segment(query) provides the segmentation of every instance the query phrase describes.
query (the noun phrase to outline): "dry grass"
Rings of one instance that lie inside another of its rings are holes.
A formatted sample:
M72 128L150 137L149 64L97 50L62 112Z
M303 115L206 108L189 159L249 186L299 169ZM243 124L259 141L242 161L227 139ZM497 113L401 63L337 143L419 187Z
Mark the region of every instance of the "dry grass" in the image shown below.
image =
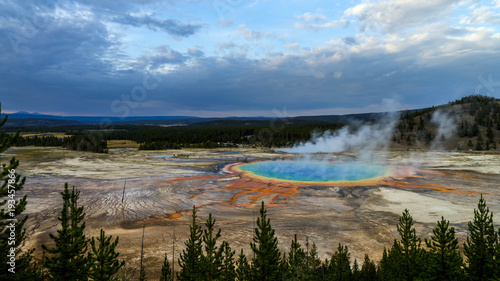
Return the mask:
M46 135L53 135L54 137L61 138L68 137L72 135L66 135L65 133L57 132L49 132L47 133L32 133L20 134L20 136L25 137L30 137L35 136L42 137Z
M128 140L108 140L107 143L108 148L138 148L139 146L139 144L137 142Z

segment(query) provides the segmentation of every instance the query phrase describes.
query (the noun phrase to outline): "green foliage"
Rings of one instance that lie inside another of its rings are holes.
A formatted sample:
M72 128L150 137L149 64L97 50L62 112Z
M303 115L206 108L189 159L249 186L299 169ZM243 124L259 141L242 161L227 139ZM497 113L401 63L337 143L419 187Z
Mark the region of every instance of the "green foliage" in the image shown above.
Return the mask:
M428 256L427 272L429 280L443 281L448 280L462 280L464 276L462 266L463 268L463 261L458 249L458 238L455 237L455 230L453 227L449 228L449 221L447 221L442 217L441 221L437 221L437 227L433 229L433 234L430 240L426 239L425 242L429 249L427 257Z
M24 226L28 218L28 216L22 214L25 210L27 203L27 195L21 196L17 194L23 189L26 178L18 174L19 161L12 157L8 163L3 163L0 172L1 183L0 188L0 256L0 279L17 280L39 280L40 274L38 267L32 266L33 258L32 254L35 249L22 250L22 246L26 238L26 234ZM0 152L6 151L18 136L19 132L14 135L3 134L1 128L7 120L8 114L0 122ZM1 103L0 105L0 114L1 112Z
M206 228L203 232L202 240L204 244L205 252L201 254L201 269L204 275L205 280L209 281L212 280L218 280L220 276L220 270L222 266L223 260L223 253L224 247L216 247L217 239L221 237L221 232L220 228L214 235L214 227L216 220L212 219L212 215L209 213L209 217L205 223Z
M312 246L311 250L309 254L308 261L307 260L309 270L310 272L314 272L320 267L321 263L321 261L318 255L317 247L315 243L313 243Z
M103 139L101 134L93 133L86 133L62 138L58 138L50 134L41 136L19 137L17 141L13 144L16 146L60 146L69 149L79 151L87 151L97 153L108 153L107 141Z
M246 257L243 252L242 248L241 251L238 257L238 259L236 263L237 266L236 271L236 280L241 281L246 280L250 280L251 276L250 266Z
M88 259L90 267L89 270L89 278L96 281L117 280L114 276L124 264L126 262L118 260L119 252L116 252L115 249L119 240L118 236L112 243L112 236L106 236L104 231L105 230L101 229L99 238L95 239L93 236L90 240L90 251Z
M305 265L306 254L301 247L297 240L297 235L295 234L294 238L291 243L290 250L288 254L288 258L284 261L288 264L286 264L286 270L285 275L287 280L303 280L307 273Z
M329 272L332 280L339 281L350 280L352 276L350 265L350 255L348 249L348 247L343 245L339 243L338 247L332 258L330 262L329 268Z
M160 281L173 281L172 270L166 253L164 257L164 262L162 266L161 271Z
M360 275L360 281L366 281L377 280L377 268L374 262L370 260L368 254L365 254L364 261L361 268Z
M180 255L180 259L178 261L181 271L177 276L177 280L183 281L188 280L200 280L204 278L202 270L203 266L201 261L202 257L202 242L201 238L202 232L201 227L196 223L197 213L196 208L197 207L193 206L192 217L192 223L190 227L190 235L188 239L185 243L186 247Z
M74 187L70 193L67 182L64 189L61 193L63 201L63 207L61 211L61 215L58 219L61 224L61 229L57 231L57 235L50 234L50 238L54 241L56 247L50 248L42 244L42 248L48 253L52 256L47 258L44 265L49 272L49 280L86 280L89 272L89 260L86 255L88 240L84 233L85 225L84 218L83 207L78 207L79 192Z
M495 232L493 222L493 214L490 212L482 195L481 196L477 209L474 210L474 220L468 223L469 234L465 243L464 244L464 252L468 266L466 268L468 279L473 281L478 280L492 280L498 273L498 267L495 263L495 253L498 241L498 234Z
M279 280L281 276L281 267L280 269L281 257L278 247L278 241L269 219L267 219L266 213L267 213L264 207L264 202L261 203L260 216L257 220L257 225L251 246L252 250L255 254L255 258L253 259L251 268L252 274L251 280Z
M232 281L236 280L236 272L234 258L235 251L232 251L230 247L228 242L224 241L223 242L221 246L223 250L223 260L220 274L220 278L217 280L226 281Z
M395 240L392 248L388 254L386 264L387 268L383 269L390 271L390 275L392 275L403 280L411 281L422 272L422 258L424 254L421 245L421 241L416 234L416 230L413 226L413 219L408 210L406 208L400 218L397 226L397 230L400 236L401 240Z

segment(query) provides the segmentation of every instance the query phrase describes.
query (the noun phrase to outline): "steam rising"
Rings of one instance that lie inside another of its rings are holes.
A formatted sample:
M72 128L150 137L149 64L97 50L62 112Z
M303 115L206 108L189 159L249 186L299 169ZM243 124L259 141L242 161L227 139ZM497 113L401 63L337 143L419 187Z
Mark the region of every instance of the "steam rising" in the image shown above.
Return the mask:
M433 113L431 120L437 127L437 132L436 137L431 144L431 149L442 149L444 141L449 139L455 134L457 125L455 119L446 113L438 110Z
M337 131L327 131L320 135L313 135L312 140L307 142L301 143L289 149L283 150L290 153L334 153L346 151L359 151L368 152L377 149L383 149L387 148L390 142L396 122L394 118L389 119L383 119L378 123L370 125L364 125L358 128L347 126Z
M300 153L304 154L317 153L336 153L346 151L358 151L362 157L370 157L375 150L385 150L389 147L393 132L398 120L397 114L392 113L372 124L361 125L357 124L352 124L334 132L327 131L322 134L313 135L310 141L301 143L283 151L291 153ZM401 106L393 100L383 100L384 107L391 111L395 112L396 108Z

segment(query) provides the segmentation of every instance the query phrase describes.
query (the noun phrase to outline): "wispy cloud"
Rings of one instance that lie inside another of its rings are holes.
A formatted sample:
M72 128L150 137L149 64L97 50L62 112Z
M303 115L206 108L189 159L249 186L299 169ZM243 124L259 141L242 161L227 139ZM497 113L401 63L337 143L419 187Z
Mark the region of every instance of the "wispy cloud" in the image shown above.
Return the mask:
M168 19L161 19L152 17L148 15L139 16L135 16L128 14L114 17L112 20L119 23L134 26L145 26L152 30L157 31L162 31L172 35L186 37L194 34L203 27L199 24L195 24L187 23L189 24L182 23L176 20Z

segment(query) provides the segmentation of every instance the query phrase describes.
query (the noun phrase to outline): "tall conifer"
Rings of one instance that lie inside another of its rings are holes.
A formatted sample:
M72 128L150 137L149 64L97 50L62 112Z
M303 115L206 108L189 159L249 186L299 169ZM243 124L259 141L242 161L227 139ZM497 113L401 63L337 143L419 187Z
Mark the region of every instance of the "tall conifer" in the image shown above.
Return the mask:
M257 226L255 229L255 233L251 247L256 256L252 261L252 280L280 280L281 274L281 267L280 269L281 257L278 247L278 241L269 219L267 219L266 211L264 206L264 202L262 202L260 213L260 217L257 218Z
M164 257L164 262L162 266L161 271L160 281L173 281L172 272L169 261L166 253Z
M29 216L22 215L26 207L27 201L27 195L21 196L16 194L23 189L26 178L19 175L17 169L19 165L19 161L13 156L8 163L4 163L2 158L0 173L1 182L0 185L0 273L0 279L11 280L35 280L40 278L38 270L38 266L31 266L34 248L23 252L22 247L26 238L24 226ZM0 122L0 153L6 151L19 136L19 130L15 135L10 135L2 133L1 128L7 121L9 115L6 115ZM0 104L0 114L1 112L1 102Z
M224 241L223 242L221 246L221 249L223 249L223 260L221 270L220 279L218 280L225 281L232 281L236 280L236 275L234 257L235 251L232 251L230 247L228 242Z
M61 193L63 200L63 207L61 211L61 215L58 219L61 224L61 229L57 231L57 235L49 234L50 238L54 241L56 247L50 248L43 244L42 247L51 256L46 258L45 262L45 266L48 270L50 275L49 280L59 280L63 281L72 280L87 280L89 266L88 259L86 255L88 240L84 234L85 224L83 221L85 214L82 207L78 207L79 192L74 187L70 193L67 182L64 189Z
M96 240L93 236L90 241L90 245L89 262L90 266L89 271L89 277L93 280L98 281L113 280L117 280L115 275L124 264L124 261L118 261L119 252L115 251L119 238L117 237L112 243L112 236L106 236L104 230L100 229L100 235Z
M413 225L413 219L408 210L406 208L400 218L397 226L397 230L401 238L401 240L395 242L391 252L396 256L400 256L397 258L393 257L393 259L401 270L399 277L404 280L411 281L421 273L422 268L421 264L422 260L423 249L421 247L421 239L416 235L416 231Z
M452 280L462 280L464 275L462 270L463 260L458 250L458 238L455 237L455 230L453 227L449 228L449 221L446 221L443 216L437 223L437 227L433 229L433 234L430 240L425 240L426 244L429 249L428 259L428 278L431 280L441 281Z
M195 205L193 206L192 217L192 223L190 227L190 235L188 239L185 243L186 248L182 252L178 261L180 268L180 273L176 276L179 281L197 280L201 280L205 277L202 271L202 264L201 260L202 254L202 242L201 238L202 232L201 228L196 222L197 214Z
M478 208L474 210L474 220L468 223L469 234L465 243L464 244L464 253L466 257L466 262L468 265L466 269L468 279L473 281L478 280L489 280L496 276L496 270L497 270L494 259L495 253L495 247L498 242L497 234L494 229L493 220L493 214L490 212L482 195L478 204Z
M221 236L221 232L220 228L216 233L214 228L216 220L212 219L212 215L209 213L209 217L205 223L206 228L203 232L202 240L204 244L205 253L202 252L201 259L201 269L204 275L204 279L208 281L214 280L218 280L220 276L220 269L222 266L223 252L224 248L216 246L217 240Z
M238 257L238 259L236 263L237 264L236 273L236 277L238 281L243 281L250 280L250 267L247 259L244 253L242 248L241 251Z

